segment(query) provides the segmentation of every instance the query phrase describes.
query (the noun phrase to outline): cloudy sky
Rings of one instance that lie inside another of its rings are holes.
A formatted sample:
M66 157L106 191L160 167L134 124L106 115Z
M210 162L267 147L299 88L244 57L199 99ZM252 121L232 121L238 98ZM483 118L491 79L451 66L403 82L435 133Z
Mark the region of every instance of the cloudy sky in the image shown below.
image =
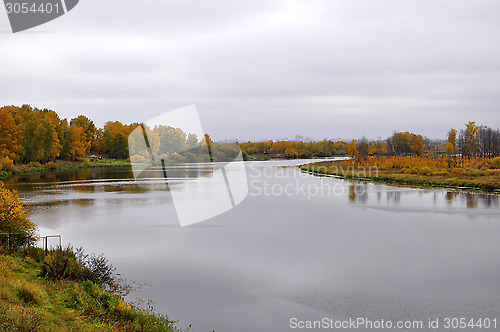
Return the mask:
M0 105L20 105L26 103L41 108L50 108L69 118L82 114L89 115L100 127L107 121L140 122L170 110L196 103L205 130L216 139L233 138L246 139L293 138L297 134L316 138L386 137L396 130L410 130L434 138L444 137L450 127L462 128L465 122L473 120L497 128L500 124L500 0L369 1L365 0L239 0L235 1L149 0L82 0L71 12L49 23L25 32L12 34L4 8L0 13Z

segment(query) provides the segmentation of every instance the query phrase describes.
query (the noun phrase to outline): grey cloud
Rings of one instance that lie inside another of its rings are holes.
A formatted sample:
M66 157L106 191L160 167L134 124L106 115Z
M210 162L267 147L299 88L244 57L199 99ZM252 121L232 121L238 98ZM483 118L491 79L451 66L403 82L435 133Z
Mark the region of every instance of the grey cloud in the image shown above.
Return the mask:
M64 117L87 113L99 126L110 119L128 122L144 121L165 111L195 103L200 111L205 128L216 138L232 138L249 139L291 137L298 133L319 139L327 137L387 136L394 130L412 130L431 137L443 137L450 127L461 127L466 121L473 120L500 128L498 113L500 73L500 3L496 1L343 1L199 1L109 1L85 0L67 15L33 31L55 31L50 33L1 34L0 65L2 69L0 104L29 104L56 109ZM0 16L0 29L8 29L6 17Z

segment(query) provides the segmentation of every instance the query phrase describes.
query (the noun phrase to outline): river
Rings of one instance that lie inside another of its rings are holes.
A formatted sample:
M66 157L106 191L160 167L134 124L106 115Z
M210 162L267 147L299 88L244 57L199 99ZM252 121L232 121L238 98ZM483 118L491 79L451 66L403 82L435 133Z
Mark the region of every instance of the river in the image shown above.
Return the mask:
M130 168L100 168L68 170L14 177L5 180L6 186L17 191L31 212L31 218L39 227L41 235L61 234L64 243L84 247L87 253L104 254L124 278L140 286L128 299L133 300L139 298L152 300L157 311L179 321L178 326L183 329L192 324L191 332L206 331L293 331L297 324L326 318L341 322L361 318L372 321L423 321L425 331L429 319L470 318L500 319L500 204L498 196L442 190L416 189L350 182L328 177L317 177L302 173L295 166L309 161L289 161L245 162L248 180L248 195L244 201L231 210L198 224L180 228L171 194L160 181L135 181ZM169 167L178 179L210 176L210 167L204 164Z

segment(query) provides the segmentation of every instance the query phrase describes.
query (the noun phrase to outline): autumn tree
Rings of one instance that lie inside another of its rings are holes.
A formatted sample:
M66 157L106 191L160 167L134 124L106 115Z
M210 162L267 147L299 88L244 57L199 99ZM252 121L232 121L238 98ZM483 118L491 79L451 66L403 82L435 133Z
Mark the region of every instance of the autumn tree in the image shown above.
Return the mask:
M289 159L296 159L298 157L298 153L296 149L292 147L285 149L285 157Z
M461 131L459 139L461 145L462 155L470 159L476 155L478 151L479 145L479 128L475 122L470 122L466 124L466 129Z
M448 162L449 167L451 167L452 162L451 161L453 155L455 151L455 147L454 146L451 142L448 142L446 143L445 152L447 156Z
M448 133L448 140L447 138L448 143L451 143L454 148L455 149L457 145L457 130L455 129L451 129Z
M368 154L371 156L383 156L387 154L388 152L387 145L385 142L377 141L379 142L374 142L370 144L368 151Z
M22 145L22 136L21 125L15 123L14 118L11 112L9 112L8 108L4 107L0 109L0 157L7 157L13 161L18 161L23 150Z
M365 137L362 137L358 142L357 147L359 159L360 158L366 159L368 155L369 151L369 146L368 142Z
M421 135L411 134L411 151L416 155L420 155L422 154L425 142L424 139Z
M103 129L103 141L104 153L109 156L113 158L125 159L129 157L128 142L128 136L139 124L135 123L130 125L124 125L118 121L113 122L107 122Z
M71 160L76 160L86 156L87 152L90 148L91 142L87 141L87 135L84 129L78 125L72 123L69 127L70 144L69 147L69 155L71 156Z
M209 135L210 134L204 134L204 137L202 145L204 149L206 149L207 152L208 150L210 162L214 162L213 151L214 147L214 143Z
M35 161L35 131L38 125L41 121L41 115L31 108L31 106L26 104L21 107L12 106L11 109L16 124L20 126L21 130L22 143L22 152L20 156L20 161L24 163Z
M273 142L273 143L270 149L270 153L274 154L275 155L284 155L287 149L294 148L294 142L288 141L276 141L278 142Z
M347 148L347 153L349 157L353 158L353 159L358 157L359 153L357 149L355 140L352 140L349 144Z
M41 119L36 128L34 134L34 139L33 146L35 150L34 160L41 162L54 161L60 155L62 148L59 137L58 131L58 127L60 124L59 118L56 112L47 110L38 111L37 115Z
M97 130L94 124L90 119L83 115L78 116L78 117L71 119L70 124L71 125L75 125L80 127L83 128L84 132L86 136L86 145L90 147L89 148L86 152L86 154L90 152L90 150L95 151L96 148L94 142L96 131Z
M199 143L197 135L193 133L189 133L187 139L187 144L188 148L192 149L195 148L199 147Z

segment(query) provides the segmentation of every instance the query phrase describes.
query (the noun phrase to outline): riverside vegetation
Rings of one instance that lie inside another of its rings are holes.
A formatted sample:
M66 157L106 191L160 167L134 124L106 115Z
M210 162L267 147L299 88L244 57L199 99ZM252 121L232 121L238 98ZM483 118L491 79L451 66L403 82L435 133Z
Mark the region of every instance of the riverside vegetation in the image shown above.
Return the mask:
M150 307L145 309L124 301L124 296L130 291L130 287L115 274L115 270L103 256L86 255L82 249L75 249L71 247L59 248L47 251L29 246L37 240L35 225L29 221L25 210L16 193L7 190L0 181L0 233L16 233L7 246L4 240L0 246L0 330L5 331L179 331L167 317L158 314Z
M380 148L371 150L369 145L364 141L353 141L348 145L347 150L350 160L316 163L300 167L305 171L321 174L330 174L349 179L368 180L406 185L429 186L440 186L473 189L478 189L491 192L500 192L500 130L494 130L485 126L479 126L472 122L468 122L465 129L459 132L452 128L448 133L448 140L442 143L445 153L440 155L433 153L424 153L426 146L423 136L410 133L396 133L384 142L376 142L371 145L376 147L377 143Z
M183 162L228 161L234 159L240 152L238 144L221 144L212 141L209 135L198 137L192 133L185 133L181 129L168 126L157 126L150 128L140 123L124 124L118 121L109 121L101 128L97 128L92 120L83 115L70 119L63 119L53 110L35 108L28 105L18 106L5 106L0 108L0 177L6 177L12 174L68 167L110 166L109 159L100 160L92 155L121 161L111 163L111 167L120 164L130 165L126 160L140 163L149 160L151 153L154 158L178 163ZM145 139L141 130L139 135L130 135L140 126L147 130L150 146L144 151L130 153L129 146L134 149L138 140ZM211 154L206 153L206 145Z
M444 157L371 157L359 160L354 159L339 161L327 161L300 166L303 171L319 174L331 174L345 179L360 180L366 180L385 183L415 186L430 186L451 187L463 189L477 189L490 192L500 192L500 156L492 159L478 157L469 159L465 158L459 158L450 162Z

